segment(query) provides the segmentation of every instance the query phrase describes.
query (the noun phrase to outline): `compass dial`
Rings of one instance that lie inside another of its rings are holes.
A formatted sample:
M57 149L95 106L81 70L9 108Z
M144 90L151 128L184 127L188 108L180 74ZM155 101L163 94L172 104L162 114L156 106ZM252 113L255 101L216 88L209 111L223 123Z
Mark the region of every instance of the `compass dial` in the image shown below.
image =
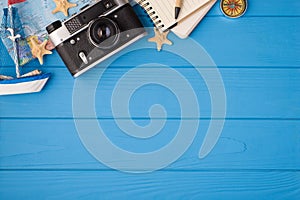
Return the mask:
M245 12L247 8L247 0L221 0L220 7L221 5L221 9L224 14L225 15L231 18L236 18L242 16Z

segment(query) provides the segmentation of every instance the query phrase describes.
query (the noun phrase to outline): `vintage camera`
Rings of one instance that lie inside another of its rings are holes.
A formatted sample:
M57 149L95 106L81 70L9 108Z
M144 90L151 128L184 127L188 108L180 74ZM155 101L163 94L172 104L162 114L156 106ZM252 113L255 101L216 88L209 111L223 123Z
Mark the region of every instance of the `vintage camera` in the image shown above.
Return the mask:
M92 5L88 5L81 8L80 12L74 15L66 21L56 21L46 27L49 37L73 77L77 77L107 58L134 42L146 35L146 31L127 0L101 0Z

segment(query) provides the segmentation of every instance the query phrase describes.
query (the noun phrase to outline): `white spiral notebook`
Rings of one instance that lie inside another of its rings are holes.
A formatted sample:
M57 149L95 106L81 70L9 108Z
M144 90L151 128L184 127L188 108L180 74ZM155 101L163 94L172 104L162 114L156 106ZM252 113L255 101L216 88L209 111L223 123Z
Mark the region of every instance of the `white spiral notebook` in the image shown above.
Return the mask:
M216 2L218 0L211 0L208 2L195 12L185 19L179 22L178 25L171 29L171 31L179 37L183 39L187 38L190 34L196 27L203 18L209 11Z
M184 0L182 4L181 10L179 16L177 20L175 20L175 4L176 0L134 0L143 7L157 28L163 31L164 31L169 28L174 26L177 23L179 23L184 20L192 14L196 12L202 7L206 5L207 3L211 1L212 0Z

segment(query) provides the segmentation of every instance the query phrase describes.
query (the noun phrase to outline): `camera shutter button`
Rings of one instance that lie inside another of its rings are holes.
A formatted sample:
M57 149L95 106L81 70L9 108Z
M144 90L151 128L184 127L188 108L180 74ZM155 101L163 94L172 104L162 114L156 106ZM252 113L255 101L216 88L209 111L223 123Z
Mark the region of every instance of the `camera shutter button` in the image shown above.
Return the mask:
M88 64L88 60L84 52L79 52L79 56L84 63L84 64Z

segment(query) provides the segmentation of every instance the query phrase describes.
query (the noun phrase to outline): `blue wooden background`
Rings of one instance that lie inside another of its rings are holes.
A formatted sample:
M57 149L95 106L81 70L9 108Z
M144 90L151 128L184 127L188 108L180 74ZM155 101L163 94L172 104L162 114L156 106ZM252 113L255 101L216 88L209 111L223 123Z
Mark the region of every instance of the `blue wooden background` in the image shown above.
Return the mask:
M179 199L300 199L300 48L300 1L288 0L265 1L249 0L248 12L241 18L233 20L223 16L220 11L218 2L192 34L191 38L195 40L205 48L217 65L224 81L227 98L227 113L225 125L220 139L211 153L206 158L199 160L198 155L202 135L210 120L220 120L210 118L210 103L205 97L201 104L201 119L181 119L176 103L168 93L160 92L161 88L151 87L141 90L132 101L130 109L132 116L137 123L145 124L149 122L148 110L151 103L167 103L166 108L170 110L167 120L170 122L157 144L150 142L148 148L152 150L152 146L164 144L172 137L181 120L199 120L203 128L199 129L196 139L186 153L176 161L165 168L151 173L141 174L132 174L110 169L91 156L81 142L77 133L72 112L72 97L74 82L57 54L45 57L45 65L39 68L54 75L41 93L12 96L0 96L0 199ZM122 147L132 150L143 150L147 143L138 143L137 139L119 135L108 103L101 103L101 98L107 99L116 81L139 61L146 63L156 62L172 66L182 73L190 82L199 86L196 92L198 97L207 92L200 78L193 72L193 68L187 62L168 53L146 49L121 56L107 69L98 88L96 97L99 101L96 105L97 119L102 121L107 133L114 142ZM1 44L0 73L13 73L13 63ZM149 20L139 8L135 8L144 24L149 24ZM26 66L28 71L40 65L35 61ZM140 74L133 82L142 79L145 74ZM80 120L93 120L90 115ZM176 37L171 34L170 38L176 42ZM88 71L86 77L93 73Z

